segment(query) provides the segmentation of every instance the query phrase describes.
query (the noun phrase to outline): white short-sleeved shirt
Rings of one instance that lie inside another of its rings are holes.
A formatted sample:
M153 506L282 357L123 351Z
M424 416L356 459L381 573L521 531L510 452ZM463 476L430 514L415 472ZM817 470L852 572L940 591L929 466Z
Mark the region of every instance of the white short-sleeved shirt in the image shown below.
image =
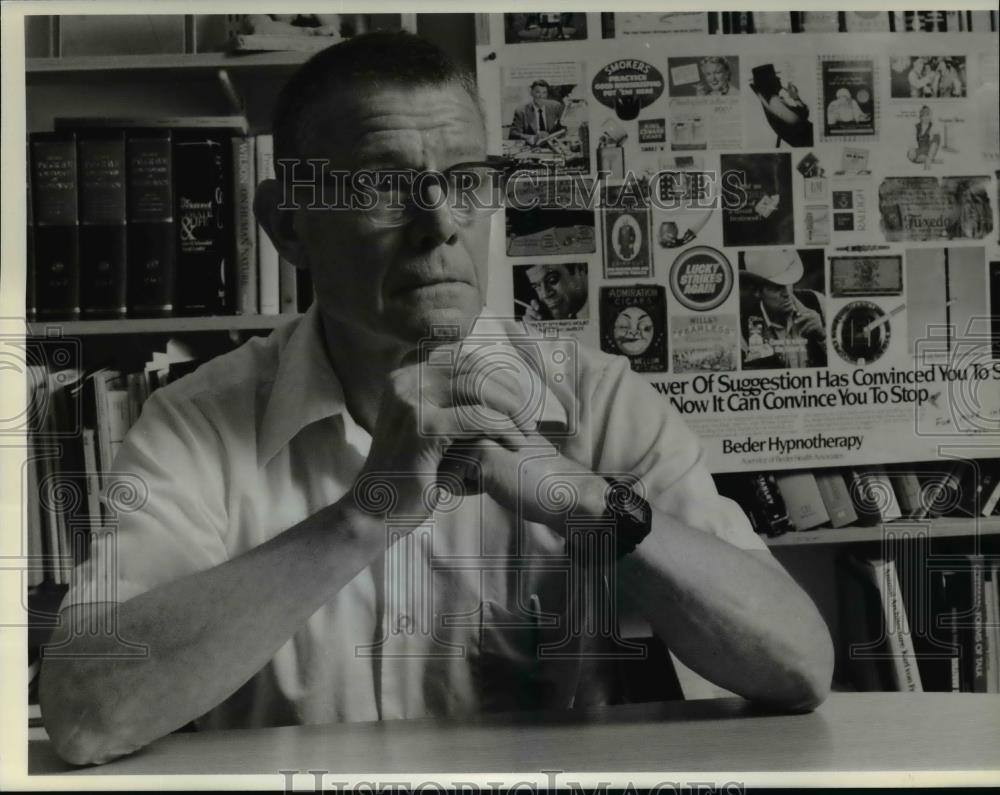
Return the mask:
M557 642L564 630L538 615L561 615L565 609L568 577L561 537L544 526L522 522L487 496L470 496L453 503L377 559L316 612L245 687L197 721L200 727L224 728L468 714L485 709L536 706L566 674L556 661L540 666L534 651L539 642ZM346 410L342 388L326 356L321 318L315 307L302 318L212 361L151 395L116 458L113 470L141 486L138 504L111 523L115 531L96 540L89 560L77 567L63 606L108 598L122 602L162 584L220 564L259 545L341 498L354 484L372 440ZM737 505L718 495L703 463L699 443L676 411L630 370L628 360L568 344L562 377L547 381L539 417L562 415L570 434L560 443L564 454L602 474L629 472L641 477L647 497L663 512L745 549L767 549Z

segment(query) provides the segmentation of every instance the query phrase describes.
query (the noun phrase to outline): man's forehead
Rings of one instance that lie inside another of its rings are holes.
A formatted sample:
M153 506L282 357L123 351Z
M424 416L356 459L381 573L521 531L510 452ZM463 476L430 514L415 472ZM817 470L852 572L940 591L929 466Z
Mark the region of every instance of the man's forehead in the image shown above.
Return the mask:
M542 278L550 273L558 273L563 269L563 265L553 264L538 264L530 267L528 271L529 278Z
M481 156L485 150L485 131L479 108L465 89L456 83L439 86L399 87L389 86L370 90L357 97L341 93L318 102L312 131L306 146L311 156L327 156L376 164L380 162L413 161L412 165L421 165L426 157Z

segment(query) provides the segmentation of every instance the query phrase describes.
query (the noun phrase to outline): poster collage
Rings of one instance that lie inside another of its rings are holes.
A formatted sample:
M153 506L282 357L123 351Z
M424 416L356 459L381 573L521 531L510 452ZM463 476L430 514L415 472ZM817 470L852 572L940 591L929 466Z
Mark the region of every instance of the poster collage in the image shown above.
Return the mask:
M768 376L790 395L816 396L794 415L801 429L844 426L848 408L856 421L869 408L872 434L860 459L885 460L877 448L886 415L902 423L923 423L965 437L936 379L927 394L896 396L887 407L868 389L872 383L913 384L891 373L919 370L925 379L959 378L946 370L967 345L1000 361L1000 110L996 32L754 33L740 37L708 32L704 13L490 14L490 42L479 45L480 80L493 148L516 165L518 201L508 203L493 231L504 265L491 263L490 306L541 328L627 358L700 433L721 440L746 427L747 416L763 430L781 414L748 397ZM979 369L974 411L985 411L1000 431L1000 365ZM710 445L710 465L717 471L764 463L737 459ZM767 461L791 466L817 465L815 456ZM823 398L843 385L856 397Z

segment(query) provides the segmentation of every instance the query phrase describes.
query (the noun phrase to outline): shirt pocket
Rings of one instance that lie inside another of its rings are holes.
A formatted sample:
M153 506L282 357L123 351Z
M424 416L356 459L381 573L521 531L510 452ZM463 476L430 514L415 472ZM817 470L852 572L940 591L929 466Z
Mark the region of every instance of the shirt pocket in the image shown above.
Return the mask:
M557 708L564 709L572 706L581 662L570 654L567 660L540 656L540 645L546 643L548 632L540 630L537 616L525 612L519 615L492 601L481 602L478 655L474 668L476 685L481 706L484 711Z

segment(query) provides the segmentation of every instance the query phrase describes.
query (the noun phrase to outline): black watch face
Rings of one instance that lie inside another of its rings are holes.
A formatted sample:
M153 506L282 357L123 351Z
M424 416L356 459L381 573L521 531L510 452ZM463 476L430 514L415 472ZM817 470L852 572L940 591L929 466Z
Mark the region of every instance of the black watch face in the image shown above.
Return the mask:
M882 308L872 302L864 301L854 301L843 307L836 315L833 322L833 346L839 356L848 364L862 366L875 362L884 354L888 347L890 338L890 320Z

